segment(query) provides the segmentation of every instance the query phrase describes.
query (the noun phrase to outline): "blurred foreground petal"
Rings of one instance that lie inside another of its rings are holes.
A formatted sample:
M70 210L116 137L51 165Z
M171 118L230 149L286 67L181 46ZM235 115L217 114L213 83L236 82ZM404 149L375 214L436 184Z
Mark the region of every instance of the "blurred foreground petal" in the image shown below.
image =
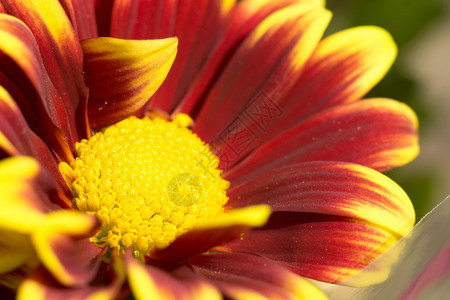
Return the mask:
M343 286L323 286L326 293L333 299L352 299L356 300L371 299L447 299L450 292L450 271L449 267L450 261L449 255L450 235L450 228L448 224L450 217L450 196L423 218L409 233L389 250L354 276L342 283L346 285L383 283L369 287L356 289Z
M47 214L45 219L32 236L32 240L38 256L47 269L64 285L80 285L90 281L96 274L99 264L97 257L101 253L101 248L97 247L86 238L98 225L95 217L82 214L78 212L64 210Z
M156 267L144 265L133 258L128 251L124 258L130 286L137 299L168 300L188 300L192 299L209 300L221 299L220 293L209 283L193 276L189 278L180 279L173 277L166 272Z
M35 299L33 300L58 299L85 300L86 299L107 300L117 298L120 289L125 280L123 272L114 272L113 268L109 265L103 265L102 274L102 278L97 278L97 284L90 286L84 286L68 288L58 283L50 273L42 267L38 269L28 278L22 284L19 289L17 299L22 300Z
M199 225L179 237L166 248L160 250L158 249L150 253L151 257L163 260L172 261L180 261L185 260L205 252L211 248L223 244L239 237L244 232L254 227L262 227L266 222L270 215L270 208L266 205L256 205L240 209L232 210L217 217L215 219Z

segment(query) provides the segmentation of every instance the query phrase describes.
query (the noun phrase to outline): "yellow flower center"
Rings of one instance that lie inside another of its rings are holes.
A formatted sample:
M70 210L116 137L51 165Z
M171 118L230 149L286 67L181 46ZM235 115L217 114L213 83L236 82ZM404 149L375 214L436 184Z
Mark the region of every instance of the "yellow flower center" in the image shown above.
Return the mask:
M167 246L178 236L191 229L194 225L214 218L221 213L228 199L226 193L229 183L220 177L221 172L218 168L219 160L204 142L187 127L191 120L187 115L180 114L171 122L160 119L155 119L131 117L98 132L89 139L76 144L77 156L69 166L62 162L60 168L74 195L73 202L80 211L98 216L102 224L100 231L91 240L99 247L108 246L107 254L116 249L120 255L127 248L132 248L135 256L140 257L154 247L162 248Z

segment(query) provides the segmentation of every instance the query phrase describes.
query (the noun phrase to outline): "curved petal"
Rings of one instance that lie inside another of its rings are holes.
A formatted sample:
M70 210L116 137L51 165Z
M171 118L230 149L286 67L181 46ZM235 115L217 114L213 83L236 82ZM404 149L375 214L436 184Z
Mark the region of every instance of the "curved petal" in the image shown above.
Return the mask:
M270 213L268 206L264 205L260 205L236 210L232 210L219 216L214 220L199 225L190 231L180 236L166 248L153 250L149 254L151 258L167 261L182 261L203 253L213 247L223 244L241 236L242 233L248 230L252 227L258 227L263 226L269 217Z
M366 167L347 163L325 162L310 162L285 167L271 171L271 173L260 176L229 190L229 205L236 207L264 203L270 205L275 212L265 227L244 234L241 240L236 240L225 246L235 250L259 254L283 263L300 275L329 282L338 282L353 274L382 253L414 226L414 210L408 197L399 186L382 174Z
M149 105L166 111L171 112L197 73L198 69L205 64L207 56L218 38L223 34L225 21L231 8L233 7L235 0L197 0L195 3L190 1L165 1L164 5L159 5L159 9L152 12L153 18L156 22L162 23L161 32L154 32L155 35L149 38L157 38L159 34L164 36L173 35L179 39L179 46L180 50L176 61L164 84L153 97L152 101ZM140 25L134 24L133 28L135 33L139 33L139 29ZM137 5L145 5L141 0ZM171 11L167 11L170 7L166 6L174 7ZM163 17L167 19L160 19Z
M299 79L284 101L283 107L287 114L284 118L295 122L333 105L355 101L361 98L381 80L387 72L394 61L397 53L397 48L390 34L383 29L372 26L363 26L349 29L333 34L321 41L306 65Z
M59 0L64 9L66 13L70 18L72 22L75 32L79 40L98 37L96 20L94 3L93 1L75 0Z
M398 240L400 236L384 229L361 221L356 219L322 214L290 212L274 212L265 227L245 233L240 240L236 240L224 246L235 251L257 254L278 262L284 265L301 276L332 283L337 283L347 278L364 267L374 259L384 252Z
M327 297L316 287L308 281L267 259L249 254L231 253L227 254L221 253L215 254L208 254L197 257L190 261L193 268L197 273L205 277L216 285L223 291L225 295L233 299L257 299L261 298L266 299L327 299Z
M2 118L0 122L0 146L4 151L10 155L15 156L22 154L26 154L23 148L25 148L23 144L27 144L27 140L32 139L30 136L32 135L19 109L7 91L0 85L0 114ZM25 147L29 150L32 150L32 147ZM22 131L25 127L25 133Z
M0 274L16 270L17 274L14 273L1 276L0 281L4 284L8 284L15 286L17 282L24 274L19 274L21 269L15 270L25 264L25 269L29 269L31 265L35 265L36 256L29 237L45 219L45 213L51 210L59 208L49 202L44 193L48 186L53 184L44 180L37 161L29 157L12 157L0 161L0 189L2 193L0 200Z
M265 19L270 15L275 12L291 5L298 4L305 4L313 6L323 6L323 1L319 0L281 0L277 1L267 0L249 0L245 1L241 1L230 11L230 15L227 21L228 26L225 32L220 36L216 34L214 38L218 41L211 50L206 58L207 62L196 73L189 87L185 92L185 94L175 110L174 114L181 112L195 117L207 93L213 82L218 76L227 62L245 38Z
M377 227L384 228L398 235L404 235L413 227L415 216L412 204L405 192L394 182L384 175L366 167L349 163L331 162L308 162L288 166L273 170L269 173L262 175L229 190L227 194L230 198L227 204L233 207L244 207L249 205L268 204L274 212L291 212L314 213L352 218Z
M58 283L48 271L41 267L30 275L21 285L18 290L17 299L22 300L34 299L38 300L53 299L70 299L75 300L94 299L103 300L116 299L118 296L123 283L125 279L124 276L117 272L115 274L110 269L112 268L104 268L101 273L102 273L101 284L97 283L89 286L72 287L68 288Z
M129 251L124 258L129 282L134 296L138 299L146 299L163 300L170 299L177 300L202 299L206 300L215 299L222 299L220 293L210 284L205 281L196 278L182 279L181 280L171 276L169 273L157 268L151 266L147 266L137 261L131 256Z
M263 145L223 176L235 185L243 182L253 176L257 176L277 167L298 162L313 161L340 161L351 162L367 166L376 170L383 171L405 164L415 158L418 153L417 118L413 111L403 103L387 99L370 99L337 106L310 117Z
M177 38L171 38L160 40L147 40L143 41L133 40L123 40L105 37L81 41L84 54L84 62L87 82L90 89L88 108L89 122L94 129L99 129L115 123L136 113L150 98L163 82L175 58L177 50Z
M37 44L30 30L19 19L3 14L0 17L0 39L4 42L0 44L0 82L12 95L19 105L26 116L29 123L35 130L57 153L61 158L68 160L72 158L70 146L74 136L71 135L71 130L67 113L61 101L44 68Z
M313 9L309 6L298 5L288 7L278 11L267 18L250 34L233 57L219 79L212 88L198 116L194 130L204 141L209 143L220 139L220 133L225 131L228 127L233 126L233 121L239 120L249 127L256 127L260 124L253 124L251 116L246 114L246 108L259 93L263 92L276 103L291 87L300 74L304 64L311 54L319 41L331 17L328 11L321 9Z
M62 190L69 192L53 157L45 143L31 131L23 116L15 103L7 92L0 85L0 114L1 118L0 125L0 147L10 155L16 156L21 155L27 155L36 158L45 169L50 172L59 184Z
M40 259L45 266L61 284L68 286L79 285L85 284L93 279L97 272L100 261L98 256L102 250L89 241L89 237L98 226L98 221L95 217L82 214L82 213L66 210L50 213L46 215L43 221L33 233L32 240L37 253Z
M0 161L0 186L2 193L2 197L0 197L0 228L26 234L32 232L38 224L42 223L45 217L44 213L52 208L46 206L39 192L34 183L39 174L39 164L33 159L29 157L12 157Z
M61 99L61 103L67 112L67 117L69 121L71 132L64 132L75 139L73 140L78 140L77 132L82 135L87 133L85 126L85 122L75 122L75 119L82 120L85 116L85 104L87 97L87 89L84 82L83 75L83 67L82 63L83 59L81 48L72 26L69 20L60 4L57 0L25 0L21 1L7 0L1 0L8 13L20 19L26 24L33 34L37 41L44 65L49 77L56 88L58 95Z
M278 107L270 106L271 99L260 100L259 111L264 119L260 118L259 123L264 123L265 132L258 132L258 140L248 146L240 156L244 156L274 136L311 115L334 105L351 102L358 100L380 81L394 61L397 50L391 36L385 30L372 26L366 26L352 28L332 35L321 41L306 64L299 78L288 95L278 102ZM276 108L280 111L279 115L274 114Z

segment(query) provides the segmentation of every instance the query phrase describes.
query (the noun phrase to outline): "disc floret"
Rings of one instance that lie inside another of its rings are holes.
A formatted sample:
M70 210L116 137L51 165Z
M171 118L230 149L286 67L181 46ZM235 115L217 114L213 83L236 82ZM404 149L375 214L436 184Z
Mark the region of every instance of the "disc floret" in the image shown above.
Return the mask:
M159 118L153 119L131 117L96 133L88 140L83 140L76 144L77 156L68 167L64 162L60 168L73 193L73 203L78 210L98 217L102 225L99 231L91 240L99 247L108 247L108 254L115 249L120 255L128 248L132 248L135 257L141 257L154 247L163 248L167 246L178 236L188 231L196 224L212 219L222 212L228 199L226 193L229 183L220 176L221 172L218 168L219 160L210 150L208 145L186 127L190 120L186 115L180 115L171 122Z

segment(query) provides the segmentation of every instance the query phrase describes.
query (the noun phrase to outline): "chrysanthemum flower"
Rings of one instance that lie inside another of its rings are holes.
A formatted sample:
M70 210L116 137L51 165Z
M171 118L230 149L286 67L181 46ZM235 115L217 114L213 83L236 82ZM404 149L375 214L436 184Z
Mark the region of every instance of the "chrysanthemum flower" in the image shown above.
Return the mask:
M406 194L393 182L379 172L410 162L418 153L416 116L405 104L389 99L360 99L385 75L397 52L390 35L376 27L352 28L321 39L331 15L318 0L255 1L197 0L120 0L112 1L0 0L0 143L3 159L0 163L0 283L23 299L86 298L120 298L132 293L138 298L160 299L271 298L290 299L322 297L320 292L303 277L337 283L357 272L404 235L414 225L414 211Z

